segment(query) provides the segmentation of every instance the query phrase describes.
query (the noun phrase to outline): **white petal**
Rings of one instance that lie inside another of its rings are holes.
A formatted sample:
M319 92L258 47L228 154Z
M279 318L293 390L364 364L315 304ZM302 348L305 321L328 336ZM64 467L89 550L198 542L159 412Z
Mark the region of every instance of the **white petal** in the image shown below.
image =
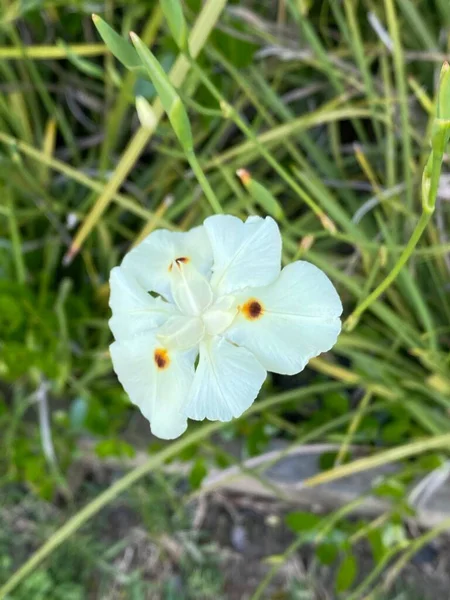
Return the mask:
M143 289L132 275L120 267L114 267L110 275L110 297L109 302L113 315L109 322L110 327L116 340L129 339L135 335L155 328L177 312L175 307L159 298L154 298Z
M330 349L335 343L341 328L340 316L342 312L342 304L332 283L320 269L305 261L298 261L285 267L276 281L265 288L251 289L241 292L238 298L240 305L240 312L233 323L224 335L233 342L250 350L268 371L285 374L294 374L302 370L311 358ZM259 304L261 308L260 315L255 308Z
M170 283L172 276L170 268L174 260L181 259L190 263L200 272L206 276L210 273L213 257L208 237L203 226L199 226L187 232L173 232L162 229L154 231L135 248L130 251L124 258L122 264L123 268L133 273L136 278L146 291L153 291L167 298L171 297Z
M254 287L270 284L279 275L281 260L281 236L276 222L270 217L251 217L244 223L236 217L228 215L216 215L206 219L204 225L211 243L214 259L213 275L211 279L211 285L218 295L224 295L249 286Z
M181 315L171 318L157 330L157 337L161 344L169 349L173 349L183 351L197 346L204 335L205 331L205 325L200 317L193 317Z
M212 420L227 421L239 416L253 403L266 377L266 371L251 353L230 343L223 338L216 336L208 339L200 344L200 359L188 399L182 410L190 418L197 420L208 419Z
M212 303L213 295L210 285L206 278L201 274L190 264L177 263L175 260L171 270L172 274L171 289L173 298L180 311L185 315L198 316Z
M194 356L192 352L179 353L171 351L165 354L166 363L164 368L158 368L155 359L155 353L160 352L156 356L161 358L161 350L160 345L153 334L146 334L126 341L115 342L110 346L110 350L114 369L122 385L129 396L131 401L139 407L142 413L150 422L151 429L154 435L163 439L173 439L181 435L187 428L186 416L179 410L186 399L186 394L192 382L194 374Z

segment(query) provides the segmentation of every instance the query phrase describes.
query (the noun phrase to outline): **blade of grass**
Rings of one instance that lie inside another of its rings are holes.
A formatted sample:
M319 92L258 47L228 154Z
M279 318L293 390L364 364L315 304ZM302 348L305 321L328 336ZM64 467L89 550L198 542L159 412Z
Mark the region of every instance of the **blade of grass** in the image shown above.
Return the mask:
M80 227L64 259L64 264L69 264L80 250L82 245L110 203L114 195L127 176L151 138L163 114L161 103L157 100L153 106L155 117L155 129L139 128L125 150L115 170L104 189ZM189 46L192 57L196 57L202 48L226 4L228 0L208 0L204 6L195 24L189 37ZM189 70L189 63L184 56L180 55L172 68L169 76L173 85L177 87L181 85L186 77Z
M53 45L49 46L42 45L38 46L33 46L27 45L22 48L18 47L0 47L0 60L23 60L24 54L28 59L39 60L62 60L67 58L68 52L81 57L87 57L100 56L110 52L104 44L79 44L77 45L71 45L66 47L62 47Z
M413 189L412 166L412 148L410 134L407 86L405 71L404 57L399 27L399 23L394 3L394 0L384 0L387 21L389 32L393 42L393 53L396 82L400 108L400 117L403 135L402 145L403 167L403 174L406 185L407 205L411 212L413 208Z

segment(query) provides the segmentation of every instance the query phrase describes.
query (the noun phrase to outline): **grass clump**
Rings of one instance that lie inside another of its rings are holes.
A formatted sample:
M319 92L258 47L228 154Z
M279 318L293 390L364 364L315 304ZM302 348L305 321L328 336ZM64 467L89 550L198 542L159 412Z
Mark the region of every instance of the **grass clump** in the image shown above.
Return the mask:
M38 565L63 543L67 543L86 521L150 471L175 458L192 460L196 470L191 478L199 486L209 464L223 466L231 460L216 443L230 438L244 440L244 456L261 454L274 436L293 444L316 441L337 443L341 448L311 486L393 461L401 465L389 493L396 508L372 527L379 533L412 515L407 486L445 465L450 444L450 333L447 147L449 111L447 56L450 13L446 1L392 0L317 4L284 0L275 3L187 2L172 13L177 4L134 2L107 4L92 23L88 2L80 1L69 7L54 0L41 4L3 1L0 17L0 184L3 201L0 205L0 420L5 450L0 463L2 485L25 484L27 493L49 500L58 495L71 503L71 468L78 458L81 436L95 437L100 457L130 458L137 450L124 434L134 412L112 373L108 353L108 274L130 245L159 226L183 231L219 210L240 216L270 213L278 219L284 242L284 262L304 258L320 266L336 284L345 304L346 328L332 354L314 359L293 384L275 376L266 385L254 410L230 425L202 425L173 446L152 446L149 461L126 475L71 519L3 589L0 597L27 584L28 596L59 591L54 574ZM430 534L383 545L375 554L374 576L365 583L344 575L340 593L347 598L393 581L412 551L446 528L442 526ZM139 60L151 47L160 79L151 81ZM370 452L366 463L351 456L355 444ZM138 35L137 52L127 38L132 30ZM77 584L64 590L65 597L77 597ZM13 564L4 559L1 573L9 573Z

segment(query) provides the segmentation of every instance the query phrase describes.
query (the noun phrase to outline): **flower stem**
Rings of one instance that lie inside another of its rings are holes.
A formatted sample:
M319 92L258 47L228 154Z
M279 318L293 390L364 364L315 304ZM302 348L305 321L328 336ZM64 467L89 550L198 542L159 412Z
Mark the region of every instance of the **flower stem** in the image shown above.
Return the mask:
M186 151L186 157L199 183L213 210L217 214L223 214L223 210L218 199L213 190L207 179L195 154L194 150Z
M193 72L197 74L204 85L219 104L224 117L232 120L235 124L242 132L254 145L271 166L289 186L309 207L318 218L324 228L333 234L336 233L336 227L332 221L318 204L299 186L295 180L273 157L270 153L258 139L256 135L241 117L234 107L228 103L218 88L213 84L199 64L187 54L185 54Z
M362 303L353 311L344 323L344 329L351 332L357 324L362 314L390 285L396 278L412 254L426 227L433 211L430 212L424 209L420 218L407 245L392 270L387 276L370 295L366 297Z
M435 209L437 195L444 153L448 140L450 125L449 121L436 119L434 131L432 138L432 151L424 169L422 180L422 214L404 250L391 271L372 293L363 300L350 315L344 323L345 330L352 331L363 313L389 286L396 278L413 253Z

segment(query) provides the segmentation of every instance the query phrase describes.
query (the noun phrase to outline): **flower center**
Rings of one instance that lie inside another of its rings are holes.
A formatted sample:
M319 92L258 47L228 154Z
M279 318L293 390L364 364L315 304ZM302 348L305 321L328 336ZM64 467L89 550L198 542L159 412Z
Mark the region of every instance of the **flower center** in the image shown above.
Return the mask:
M190 259L187 257L181 256L183 257L180 257L176 258L174 262L178 265L179 265L183 263L185 264L189 262ZM173 267L173 262L169 265L168 270L171 271L172 271Z
M231 324L237 313L235 298L232 296L223 296L218 298L210 308L203 313L202 317L207 333L211 335L217 335L225 331Z
M213 295L211 288L207 279L194 268L190 262L185 263L177 259L172 262L172 273L171 285L172 295L175 303L182 314L192 316L199 316L212 303Z
M177 316L171 317L158 331L157 336L161 343L166 347L183 351L195 346L207 335L219 335L230 326L237 312L235 298L231 296L223 296L213 300L213 293L210 285L206 278L199 273L191 264L175 259L171 265L171 273L172 277L171 286L173 299L180 312Z

